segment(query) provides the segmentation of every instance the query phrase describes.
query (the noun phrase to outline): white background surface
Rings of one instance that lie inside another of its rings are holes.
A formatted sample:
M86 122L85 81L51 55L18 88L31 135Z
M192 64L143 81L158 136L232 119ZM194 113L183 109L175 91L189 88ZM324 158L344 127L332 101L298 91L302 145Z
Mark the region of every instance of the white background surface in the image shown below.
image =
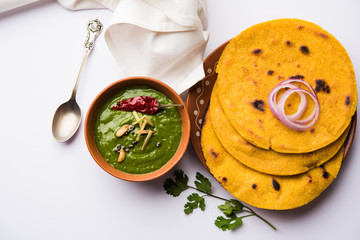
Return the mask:
M256 218L246 218L243 226L235 231L223 232L213 225L220 212L216 207L223 202L206 198L207 207L204 212L198 210L190 215L184 215L183 208L189 191L176 198L166 195L162 187L166 178L172 176L173 171L154 181L139 183L126 182L115 178L103 171L93 160L87 150L83 134L83 124L72 141L62 144L55 142L51 133L51 121L57 106L69 99L81 60L86 23L90 19L98 17L107 28L112 14L109 10L90 10L73 12L63 8L55 1L46 0L41 3L35 4L0 14L0 239L196 239L347 239L360 239L359 217L360 213L360 196L359 189L360 175L359 146L358 135L337 179L321 196L306 206L291 211L271 211L256 209L259 213L272 222L279 230L275 231ZM343 44L352 59L356 75L359 79L360 53L359 39L360 35L360 0L285 1L246 0L208 0L209 26L210 37L205 56L222 43L254 24L271 19L290 17L312 21L331 33ZM113 81L126 77L109 52L101 33L88 60L80 83L77 99L84 117L89 105L98 92ZM192 183L196 172L200 171L213 182L214 193L227 198L231 197L206 171L196 157L191 145L176 168L185 170Z

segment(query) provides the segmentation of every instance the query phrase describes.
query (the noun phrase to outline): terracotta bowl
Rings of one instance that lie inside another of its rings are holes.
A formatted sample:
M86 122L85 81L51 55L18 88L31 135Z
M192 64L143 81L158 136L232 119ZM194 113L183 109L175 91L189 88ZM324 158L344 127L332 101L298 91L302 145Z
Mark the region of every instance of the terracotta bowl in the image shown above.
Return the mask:
M123 172L112 167L101 155L96 145L95 138L95 123L96 117L100 108L106 101L108 99L117 93L123 88L133 85L144 85L163 93L175 103L185 105L180 96L172 89L167 85L155 79L144 77L131 77L116 81L108 86L97 95L90 106L85 119L85 127L84 125L85 138L88 149L93 158L101 168L113 176L124 180L137 182L140 181L146 181L154 179L163 175L175 166L179 162L186 150L190 139L190 124L189 115L186 107L182 108L183 109L178 108L182 123L182 137L178 149L172 158L160 169L150 173L144 174L131 174Z

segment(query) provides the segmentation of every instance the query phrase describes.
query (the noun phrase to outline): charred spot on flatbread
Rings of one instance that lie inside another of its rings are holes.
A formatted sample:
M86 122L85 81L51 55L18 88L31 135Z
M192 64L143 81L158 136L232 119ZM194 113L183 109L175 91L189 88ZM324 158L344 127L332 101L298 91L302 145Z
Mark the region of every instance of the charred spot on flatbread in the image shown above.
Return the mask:
M304 76L302 75L293 75L295 76L290 76L289 79L304 79Z
M329 177L329 173L330 172L326 171L324 164L319 167L321 167L323 171L322 176L324 179L328 179Z
M315 90L316 92L320 92L321 91L326 93L330 93L330 88L328 84L326 83L324 79L316 79L315 82Z
M350 104L350 96L346 96L345 105L349 106Z
M256 48L258 49L254 49L253 52L252 50L253 54L258 55L263 51L259 48Z
M326 34L321 32L316 32L315 30L314 34L315 32L315 35L319 36L325 39L329 38L330 37Z
M280 184L274 179L272 179L272 185L275 190L278 191L280 190Z
M287 40L286 43L287 46L292 46L292 45L291 41Z
M312 176L309 174L307 174L308 179L309 177L308 183L312 183Z
M300 47L301 52L304 54L309 54L309 48L307 46L303 45Z
M210 152L213 157L216 158L218 157L218 153L216 152L212 149L211 148Z
M257 184L253 183L255 184L252 184L252 189L256 189L257 188Z
M264 104L265 104L263 100L256 100L252 102L252 104L254 108L263 112L264 112Z

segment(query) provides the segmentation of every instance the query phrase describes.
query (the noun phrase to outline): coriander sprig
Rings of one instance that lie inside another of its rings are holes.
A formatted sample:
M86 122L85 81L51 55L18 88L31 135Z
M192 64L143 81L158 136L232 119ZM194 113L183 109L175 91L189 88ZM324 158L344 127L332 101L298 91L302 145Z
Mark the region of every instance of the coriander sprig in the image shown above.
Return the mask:
M187 197L188 202L184 206L184 213L188 214L192 213L194 209L199 208L203 211L205 210L205 196L210 196L226 202L218 207L222 212L226 216L218 216L215 222L216 226L224 231L234 229L240 226L243 222L244 218L252 216L256 216L267 224L276 231L276 228L268 221L259 215L253 210L239 201L235 199L227 199L211 194L211 188L212 186L209 180L200 173L198 171L196 174L196 180L194 181L195 187L188 185L189 177L181 170L174 171L175 181L170 178L166 179L163 185L164 189L166 193L174 197L178 197L182 192L190 188L205 194L201 196L197 193L193 193ZM246 215L237 216L241 213Z

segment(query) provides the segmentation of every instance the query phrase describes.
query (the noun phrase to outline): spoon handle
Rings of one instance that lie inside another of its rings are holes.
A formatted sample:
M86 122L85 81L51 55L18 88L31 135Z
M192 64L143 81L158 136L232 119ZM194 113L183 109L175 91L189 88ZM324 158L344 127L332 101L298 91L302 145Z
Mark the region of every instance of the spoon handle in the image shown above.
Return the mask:
M98 19L94 19L96 20L90 20L87 26L87 35L84 45L86 51L90 51L93 49L95 40L102 30L103 27L101 23Z
M89 55L94 46L95 40L102 30L103 26L99 20L95 19L96 20L91 20L88 22L87 29L87 34L86 39L84 43L84 49L85 49L81 65L78 74L75 85L72 92L71 99L75 100L78 86L82 70Z

